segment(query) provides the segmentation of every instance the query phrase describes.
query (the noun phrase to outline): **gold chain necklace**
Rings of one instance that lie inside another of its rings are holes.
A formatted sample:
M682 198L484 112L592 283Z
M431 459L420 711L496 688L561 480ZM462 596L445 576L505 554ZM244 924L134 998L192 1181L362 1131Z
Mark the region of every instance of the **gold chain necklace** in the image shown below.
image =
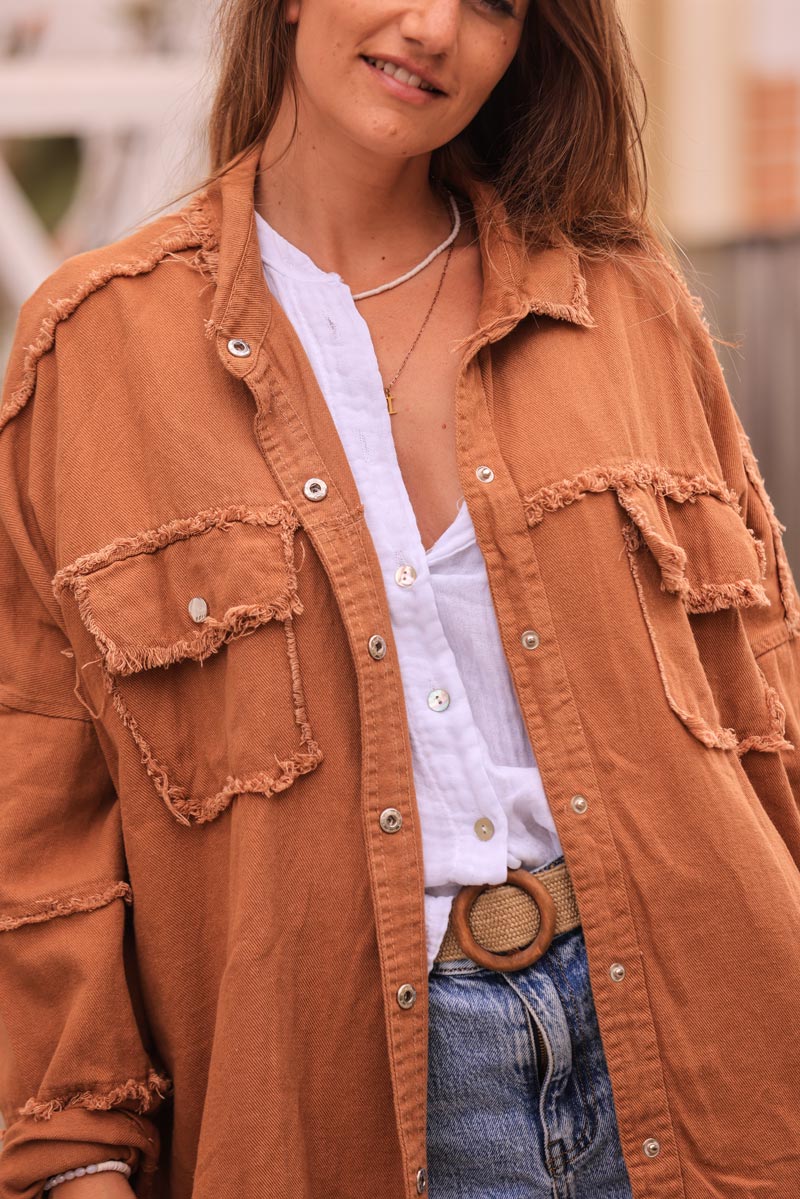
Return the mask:
M441 276L435 294L420 328L400 367L388 385L384 386L384 393L386 398L389 415L394 415L396 411L393 405L394 399L391 390L403 370L419 340L423 331L427 324L442 288L453 247L452 243L447 252Z
M394 400L391 390L405 367L427 324L434 308L442 288L453 249L454 241L453 233L446 254L443 268L437 288L423 321L411 346L405 356L398 370L388 385L384 385L384 392L390 416L396 414L396 410L393 406ZM456 235L460 224L459 216L456 209L457 216L456 220L455 231ZM363 297L354 295L355 300Z

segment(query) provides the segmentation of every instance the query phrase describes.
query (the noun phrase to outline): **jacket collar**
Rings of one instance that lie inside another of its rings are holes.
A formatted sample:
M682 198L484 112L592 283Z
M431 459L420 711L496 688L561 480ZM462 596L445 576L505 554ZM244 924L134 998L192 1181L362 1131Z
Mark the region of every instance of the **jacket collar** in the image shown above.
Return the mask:
M505 209L492 184L472 179L467 188L476 217L483 269L483 293L476 332L462 345L493 340L503 335L528 313L548 316L586 327L594 327L577 247L549 247L527 252L505 219ZM211 318L207 325L208 336L217 336L220 353L229 369L242 378L251 372L259 356L258 352L268 332L273 301L264 276L255 220L254 198L256 174L261 154L260 143L243 154L226 173L210 185L206 194L218 245L215 293ZM245 358L231 358L226 345L232 339L245 339L256 352Z

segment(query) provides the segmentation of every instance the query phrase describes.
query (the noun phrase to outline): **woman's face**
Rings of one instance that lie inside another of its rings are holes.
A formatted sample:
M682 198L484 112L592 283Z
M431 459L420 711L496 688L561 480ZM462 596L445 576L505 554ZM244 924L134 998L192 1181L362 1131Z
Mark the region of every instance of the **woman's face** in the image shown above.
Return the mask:
M469 123L508 68L519 46L528 0L285 0L287 20L297 24L295 77L301 116L310 115L316 131L328 136L345 136L370 152L393 157L407 157L428 153L453 138ZM397 78L374 63L404 64ZM420 77L435 84L436 92L414 85Z

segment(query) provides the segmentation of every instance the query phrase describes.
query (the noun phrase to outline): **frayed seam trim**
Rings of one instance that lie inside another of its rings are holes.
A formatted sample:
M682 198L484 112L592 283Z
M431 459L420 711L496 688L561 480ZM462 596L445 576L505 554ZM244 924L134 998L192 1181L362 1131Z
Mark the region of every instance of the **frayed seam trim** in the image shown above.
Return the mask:
M277 772L261 772L247 780L230 777L223 788L215 795L203 800L186 800L174 797L171 806L175 814L187 818L186 823L193 819L196 824L211 822L223 812L238 794L259 794L265 796L279 793L290 787L297 778L313 770L323 759L322 751L315 741L311 740L306 743L304 750L287 759L276 758Z
M105 1091L86 1090L44 1101L30 1098L23 1107L17 1109L19 1115L39 1121L48 1120L57 1112L77 1107L89 1110L108 1110L129 1100L136 1100L136 1112L143 1114L153 1109L157 1099L164 1099L173 1089L172 1079L151 1069L145 1081L141 1082L133 1079Z
M657 494L668 497L678 502L690 502L697 496L706 494L716 497L733 507L737 514L742 515L737 493L723 482L704 475L682 476L668 469L640 460L633 460L620 465L605 465L583 471L574 476L540 488L536 491L523 497L527 521L531 528L541 522L546 514L555 511L584 498L585 494L602 492L610 489L620 491L649 487Z
M794 750L796 746L786 738L786 710L777 691L769 682L761 667L756 663L763 689L770 720L771 729L767 734L753 735L742 739L737 746L737 753L740 757L751 750L762 752L776 752L783 749Z
M792 636L800 636L800 604L794 584L782 537L787 528L778 518L747 434L742 429L739 434L740 447L747 477L765 510L772 535L772 541L781 600L784 608L786 623Z
M192 822L205 823L214 819L227 808L237 794L249 792L267 795L284 791L298 777L313 770L323 759L322 751L314 738L306 716L297 651L291 619L283 621L287 644L295 707L295 720L299 727L302 749L286 760L275 759L280 773L261 772L247 780L229 777L222 789L213 795L199 799L190 799L185 788L170 781L167 768L156 758L150 745L141 732L137 721L126 705L113 675L105 669L103 677L118 716L129 732L140 753L142 764L156 791L168 809L180 824L189 827Z
M0 430L23 409L35 390L39 360L54 347L57 325L70 317L88 296L103 288L115 278L140 276L151 272L166 257L200 244L207 254L212 248L212 231L208 219L201 214L205 211L204 198L202 193L186 205L177 224L155 241L149 254L124 262L112 262L90 272L87 276L69 296L46 300L52 315L42 317L37 337L25 349L20 385L12 391L0 414Z
M91 588L82 579L73 588L81 619L101 650L106 669L114 675L125 676L156 667L165 667L183 660L202 661L216 653L223 644L250 634L273 619L284 620L293 614L303 613L302 602L293 590L286 591L269 604L238 605L228 609L219 620L208 615L202 628L192 639L182 638L165 645L143 645L127 649L121 647L108 636L97 622L91 601Z
M135 555L154 552L176 541L188 538L215 528L224 529L237 522L265 526L281 525L284 534L294 531L299 523L296 512L287 501L282 501L266 509L256 509L241 505L204 509L190 517L177 519L126 537L119 538L99 550L83 555L58 571L52 580L53 593L58 600L64 588L74 586L74 580L80 576L90 574L103 567Z
M25 925L44 922L60 917L97 910L120 898L126 903L133 904L133 895L129 883L121 881L101 891L83 896L75 896L66 898L48 897L36 901L32 910L19 916L4 915L0 916L0 932L9 931Z
M699 714L690 712L679 705L670 688L665 665L651 617L645 601L644 591L635 555L639 544L639 534L634 525L630 524L623 527L622 532L631 570L639 598L642 613L647 626L662 682L663 689L669 706L697 739L708 748L735 749L738 743L735 729L712 724Z

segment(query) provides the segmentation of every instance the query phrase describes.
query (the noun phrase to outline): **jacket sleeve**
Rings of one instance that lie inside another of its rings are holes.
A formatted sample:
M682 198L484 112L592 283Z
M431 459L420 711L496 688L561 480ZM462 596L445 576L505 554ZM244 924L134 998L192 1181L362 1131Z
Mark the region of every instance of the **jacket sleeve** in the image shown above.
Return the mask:
M127 875L119 802L92 718L76 693L72 652L51 587L54 568L53 513L42 510L40 497L54 485L52 460L58 439L52 415L57 406L57 369L53 350L36 363L35 387L23 406L18 401L25 340L19 322L0 408L0 866L0 1110L6 1125L0 1155L0 1199L37 1198L48 1175L114 1157L132 1166L131 1184L140 1196L148 1194L159 1153L159 1133L153 1117L171 1086L149 1051L137 984L131 916L133 897Z
M692 366L723 475L729 486L736 491L745 523L764 548L762 583L770 601L768 606L741 607L740 612L751 650L771 690L778 723L783 724L785 738L792 746L765 752L754 750L743 755L742 764L765 810L781 833L800 869L800 597L782 538L787 527L779 521L747 433L732 400L698 298L687 304L685 329L693 360Z

